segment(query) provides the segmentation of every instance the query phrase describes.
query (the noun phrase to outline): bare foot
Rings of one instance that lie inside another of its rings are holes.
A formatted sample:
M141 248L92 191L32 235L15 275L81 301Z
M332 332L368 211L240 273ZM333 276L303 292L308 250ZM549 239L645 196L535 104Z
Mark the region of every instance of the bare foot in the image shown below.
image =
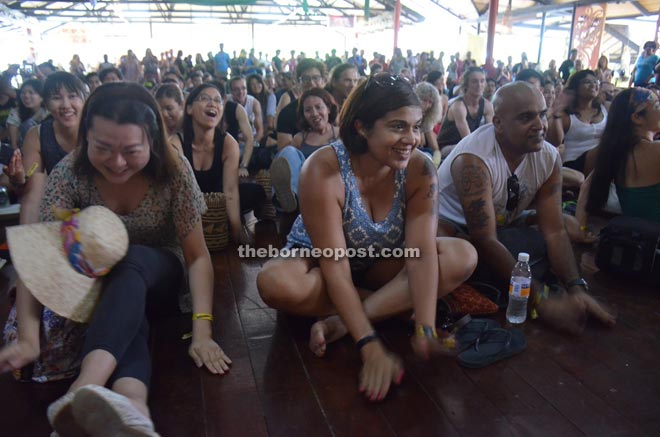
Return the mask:
M311 350L316 356L321 357L325 355L327 344L331 343L341 338L347 334L347 329L339 317L335 315L322 320L320 320L313 324L310 331L310 337L309 346Z

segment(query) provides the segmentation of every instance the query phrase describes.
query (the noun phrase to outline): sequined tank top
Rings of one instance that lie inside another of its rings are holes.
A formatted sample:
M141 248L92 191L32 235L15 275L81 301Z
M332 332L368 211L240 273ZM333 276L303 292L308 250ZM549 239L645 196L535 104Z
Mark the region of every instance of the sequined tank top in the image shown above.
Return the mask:
M353 272L362 272L372 266L383 248L391 249L404 247L405 191L406 171L402 170L397 171L395 177L395 186L392 207L385 219L379 222L374 222L364 207L352 167L349 154L341 141L336 141L330 145L337 155L341 176L345 190L345 199L342 211L342 225L346 241L347 249L357 249L373 247L370 251L376 257L351 257L349 261ZM312 244L303 222L301 214L296 219L287 238L287 248L298 247L313 248Z

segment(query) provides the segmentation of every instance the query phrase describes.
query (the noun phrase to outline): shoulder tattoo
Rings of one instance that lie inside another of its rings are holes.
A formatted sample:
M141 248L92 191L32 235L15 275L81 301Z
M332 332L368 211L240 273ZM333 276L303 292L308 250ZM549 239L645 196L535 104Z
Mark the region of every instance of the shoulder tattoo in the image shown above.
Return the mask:
M473 165L466 165L461 171L459 180L457 186L457 188L459 195L476 195L483 194L486 189L487 174L481 166Z

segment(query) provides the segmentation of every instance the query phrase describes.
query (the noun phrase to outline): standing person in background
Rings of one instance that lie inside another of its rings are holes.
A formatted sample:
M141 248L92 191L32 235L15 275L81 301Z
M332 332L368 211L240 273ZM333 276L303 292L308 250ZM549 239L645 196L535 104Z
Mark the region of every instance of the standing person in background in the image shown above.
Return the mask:
M122 73L125 81L134 82L139 82L143 76L142 71L142 67L137 57L132 50L128 50L125 63L123 65Z
M657 49L657 43L653 41L647 41L643 47L643 51L639 56L631 73L629 84L629 86L641 87L645 87L653 76L655 67L658 62L659 58L655 53Z
M406 59L403 56L402 52L400 48L395 48L392 58L389 65L389 70L392 74L397 75L401 73L401 70L408 67Z
M612 83L613 74L612 70L608 66L608 59L605 55L601 55L598 61L598 65L595 71L598 80L602 83Z
M563 62L560 66L558 71L563 83L566 84L570 75L575 71L575 62L577 58L579 50L575 49L570 50L568 59Z
M115 64L109 62L108 60L108 56L109 55L105 54L103 56L103 62L100 63L98 67L98 70L99 72L107 68L111 68L115 67Z

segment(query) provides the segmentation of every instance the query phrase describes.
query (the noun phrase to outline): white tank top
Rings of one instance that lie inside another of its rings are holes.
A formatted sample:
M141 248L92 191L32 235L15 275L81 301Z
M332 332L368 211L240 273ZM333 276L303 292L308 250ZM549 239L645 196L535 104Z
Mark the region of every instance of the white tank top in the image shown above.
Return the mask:
M603 114L603 119L597 123L586 123L578 119L575 114L570 114L570 126L564 137L565 150L564 155L564 162L569 162L578 159L581 155L597 146L604 131L607 120L607 109L601 104L601 110Z
M466 221L451 174L451 165L456 158L463 154L474 154L482 160L490 172L493 194L493 201L498 226L510 224L531 204L541 186L545 183L552 173L555 163L560 159L556 148L546 141L540 151L526 154L514 173L518 177L520 189L518 207L512 211L506 211L507 195L507 179L512 175L500 147L495 138L495 129L491 123L480 127L462 140L442 163L438 170L439 200L438 213L440 217L465 225Z

